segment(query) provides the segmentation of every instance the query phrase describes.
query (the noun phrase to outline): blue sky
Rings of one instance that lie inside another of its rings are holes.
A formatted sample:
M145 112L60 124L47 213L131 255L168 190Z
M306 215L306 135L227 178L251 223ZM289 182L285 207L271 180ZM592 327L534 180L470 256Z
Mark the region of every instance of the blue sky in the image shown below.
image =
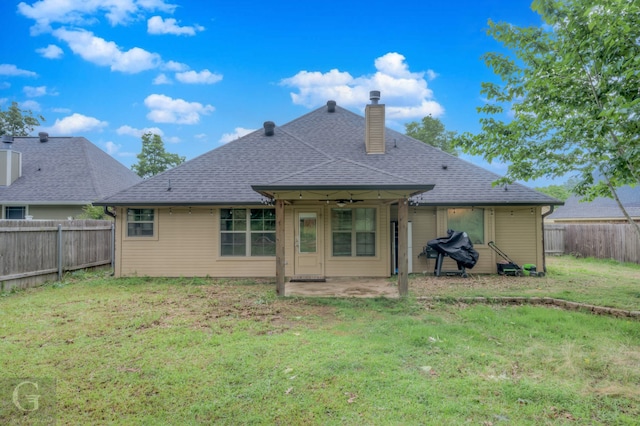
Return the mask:
M481 105L480 83L496 79L480 58L484 53L502 49L486 33L488 19L522 25L541 25L540 17L530 9L530 0L421 1L401 3L373 0L311 2L292 1L96 0L0 1L0 14L4 17L0 42L0 108L5 109L14 101L47 119L38 131L48 131L51 136L84 136L130 168L141 149L141 135L145 130L161 134L167 151L193 158L259 127L267 120L283 124L333 99L342 106L362 115L370 90L380 90L387 109L387 126L403 132L405 122L418 121L427 114L440 118L448 130L477 132L479 128L477 106ZM478 158L462 157L502 175L506 168L503 164L486 164ZM545 185L551 182L539 181L527 185Z

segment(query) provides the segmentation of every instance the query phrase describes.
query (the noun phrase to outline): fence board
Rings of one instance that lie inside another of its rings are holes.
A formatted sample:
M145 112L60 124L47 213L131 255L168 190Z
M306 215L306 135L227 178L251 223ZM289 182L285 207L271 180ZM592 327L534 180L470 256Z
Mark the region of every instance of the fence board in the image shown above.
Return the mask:
M569 254L584 257L591 257L607 259L614 259L621 262L627 262L640 263L640 241L633 226L629 224L619 223L582 223L578 224L545 224L545 254Z
M91 220L51 221L25 220L0 220L0 284L3 292L15 287L25 287L40 283L51 279L51 274L58 272L58 224L62 229L62 267L64 271L107 265L112 262L112 222Z

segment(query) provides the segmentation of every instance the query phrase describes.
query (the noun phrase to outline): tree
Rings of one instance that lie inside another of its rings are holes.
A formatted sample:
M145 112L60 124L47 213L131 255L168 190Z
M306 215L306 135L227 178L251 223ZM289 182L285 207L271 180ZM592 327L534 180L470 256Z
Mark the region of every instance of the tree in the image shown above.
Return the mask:
M456 132L452 131L446 131L444 124L440 120L429 115L422 118L422 123L415 122L405 123L405 131L407 135L413 138L427 143L453 155L457 156L458 154L454 144L456 136Z
M100 206L95 206L91 203L86 205L82 207L83 213L79 215L79 219L85 219L104 220L108 219L108 218L104 210L104 207Z
M10 107L5 111L0 110L0 135L23 136L27 136L32 132L35 127L40 125L42 121L46 121L42 115L34 116L31 110L21 110L16 102L12 102Z
M496 184L546 177L557 177L572 173L578 180L574 192L590 200L602 195L614 198L629 221L634 224L640 239L640 226L634 223L617 196L616 187L638 184L640 175L640 5L637 0L535 0L531 8L542 16L544 26L523 28L506 23L489 22L488 34L510 50L511 54L487 53L483 58L503 82L499 83L484 82L481 91L489 101L477 110L485 116L480 119L482 130L478 135L464 134L458 142L465 152L482 156L490 162L496 159L508 164L508 172Z
M185 161L185 157L166 152L164 148L164 143L159 135L151 133L145 133L142 137L142 149L141 153L137 155L138 163L132 165L132 170L138 174L141 178L147 178L160 173L168 169L179 165Z

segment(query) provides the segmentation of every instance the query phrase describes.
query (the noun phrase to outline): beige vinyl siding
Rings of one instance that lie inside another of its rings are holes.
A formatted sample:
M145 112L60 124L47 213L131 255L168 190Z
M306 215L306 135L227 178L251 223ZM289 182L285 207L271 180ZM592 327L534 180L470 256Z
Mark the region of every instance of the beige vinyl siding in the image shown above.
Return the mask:
M33 216L33 219L38 220L65 220L69 217L77 218L79 216L83 213L82 206L76 205L78 206L69 205L65 206L55 205L28 205L27 214Z
M372 257L332 257L332 240L331 215L330 211L335 205L326 205L324 211L325 251L325 275L329 277L347 277L351 276L372 277L388 277L390 274L390 252L389 229L390 218L389 213L389 206L381 203L359 203L353 208L359 208L374 207L377 209L376 216L376 255Z
M521 267L523 264L532 263L542 268L542 242L540 216L539 208L535 207L523 207L520 206L512 208L504 208L496 209L495 214L496 228L495 241L496 245ZM497 255L497 262L502 259ZM533 214L530 212L533 208Z
M275 257L220 257L220 225L219 208L201 208L191 207L191 214L186 207L172 207L170 215L168 207L155 208L156 219L155 238L135 238L127 237L126 208L118 208L118 239L117 243L119 264L116 268L117 275L126 276L132 275L145 276L167 276L171 277L188 276L236 277L275 277Z
M413 273L432 273L435 266L435 259L428 259L424 256L418 257L422 252L428 241L437 237L436 228L437 228L436 217L436 211L435 207L409 207L409 219L412 223L412 253L409 253L413 260Z

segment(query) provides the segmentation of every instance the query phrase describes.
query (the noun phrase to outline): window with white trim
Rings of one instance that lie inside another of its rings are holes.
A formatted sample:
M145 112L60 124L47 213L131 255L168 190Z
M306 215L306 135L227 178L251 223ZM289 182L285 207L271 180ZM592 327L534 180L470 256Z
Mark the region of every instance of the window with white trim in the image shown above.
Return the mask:
M341 257L355 256L358 257L371 257L376 255L376 208L336 208L331 210L332 238L332 256Z
M275 256L275 209L256 209L234 208L224 208L220 210L220 252L221 256Z
M451 229L462 232L466 232L473 244L484 244L485 238L484 215L484 209L480 208L454 208L447 211L447 229Z
M155 217L155 210L146 208L141 209L139 208L127 208L127 237L154 237Z
M5 219L16 220L23 220L25 219L26 211L26 207L22 206L6 206L5 209Z

